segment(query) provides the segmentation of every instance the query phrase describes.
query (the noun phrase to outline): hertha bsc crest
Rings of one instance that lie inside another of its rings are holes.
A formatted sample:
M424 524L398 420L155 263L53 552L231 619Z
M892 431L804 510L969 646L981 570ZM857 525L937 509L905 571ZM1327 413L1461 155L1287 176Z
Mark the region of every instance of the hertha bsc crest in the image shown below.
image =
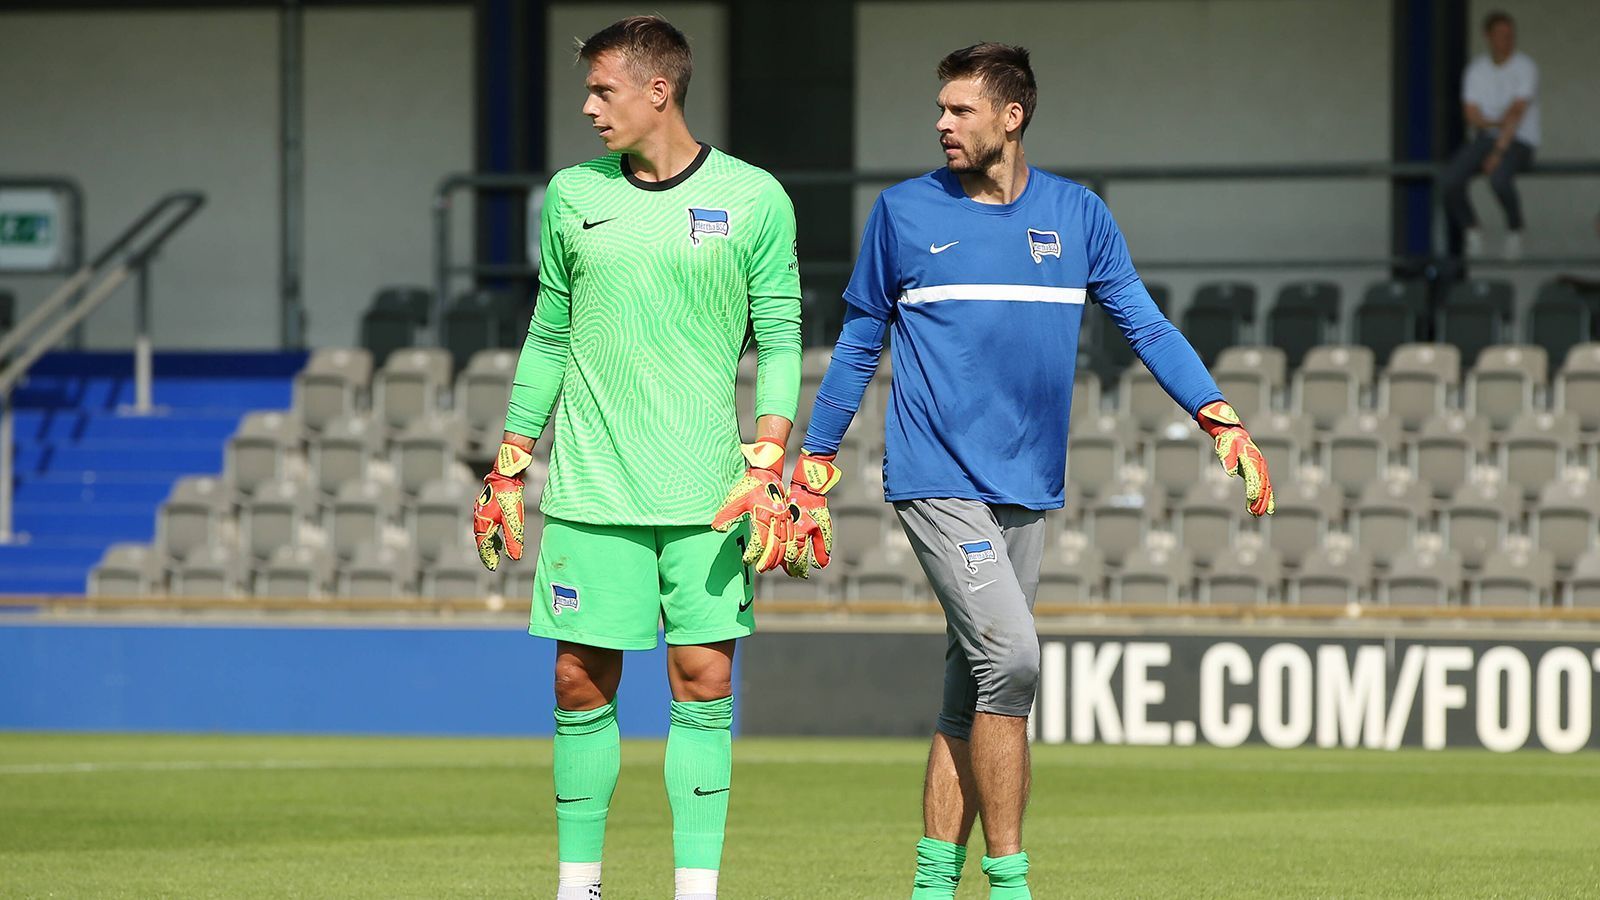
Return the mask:
M564 608L577 611L580 605L578 589L553 583L551 584L553 613L558 616Z
M691 230L690 237L692 245L699 245L703 237L710 236L730 237L730 219L728 210L703 208L688 208L691 221Z
M990 540L986 540L981 541L963 542L958 545L963 554L965 565L969 573L976 574L978 564L997 561L997 555Z
M1061 245L1059 236L1057 232L1040 230L1030 228L1027 232L1030 255L1035 263L1042 263L1043 256L1053 256L1059 259L1061 255Z

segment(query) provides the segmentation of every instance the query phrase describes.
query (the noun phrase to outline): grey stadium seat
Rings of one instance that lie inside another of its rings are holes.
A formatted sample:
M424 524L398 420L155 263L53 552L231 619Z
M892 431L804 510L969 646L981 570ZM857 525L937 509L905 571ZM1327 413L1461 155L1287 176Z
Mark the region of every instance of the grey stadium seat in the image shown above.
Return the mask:
M325 495L331 497L345 484L366 478L370 459L383 450L385 443L383 431L370 417L353 416L330 424L311 443L311 463L317 488Z
M1490 555L1501 547L1513 526L1520 524L1521 504L1516 489L1501 482L1479 480L1462 486L1440 511L1441 528L1447 547L1458 554L1466 566L1477 569Z
M347 483L341 488L328 510L326 517L327 528L333 551L342 559L352 558L362 549L377 546L382 539L385 527L394 520L398 505L396 491L392 486L369 481Z
M1225 309L1234 312L1242 323L1252 323L1256 320L1257 302L1257 288L1249 282L1230 280L1220 280L1200 284L1197 288L1191 304L1191 308L1198 307L1204 308L1211 307Z
M1041 563L1037 599L1041 602L1086 603L1103 599L1105 572L1104 556L1097 547L1092 546L1083 532L1068 532L1053 546L1047 544Z
M1240 346L1226 349L1220 354L1212 371L1217 385L1229 402L1246 421L1271 409L1274 396L1282 390L1286 382L1287 358L1283 349L1269 346Z
M347 418L365 406L368 399L373 366L371 353L365 349L351 348L334 348L315 351L295 381L295 407L306 427L318 432L329 424Z
M840 564L845 567L853 567L870 555L880 553L889 527L889 508L882 501L853 504L830 505L835 529L835 542L833 550L833 564ZM892 526L898 530L898 524Z
M1369 595L1373 582L1372 563L1365 553L1346 540L1336 542L1332 541L1307 556L1298 570L1287 578L1289 602L1300 605L1340 605L1364 601Z
M273 597L294 597L311 598L324 596L330 588L333 578L333 561L330 554L321 546L300 545L279 547L268 560L255 566L252 591L256 596Z
M168 556L173 559L182 559L197 547L204 546L213 540L224 518L229 514L231 503L230 495L220 479L210 476L185 476L177 481L158 514L158 542Z
M1462 578L1460 559L1452 552L1444 549L1420 548L1416 551L1396 558L1388 573L1378 578L1380 600L1386 604L1398 606L1436 606L1455 603L1459 597Z
M309 487L291 479L283 479L262 485L244 505L241 514L244 538L243 543L250 556L256 559L268 559L279 547L299 545L301 526L313 517L315 506L314 497Z
M1262 541L1241 541L1232 553L1223 558L1225 564L1214 565L1209 572L1202 572L1198 578L1200 601L1204 603L1225 604L1250 604L1278 602L1281 598L1282 564L1279 555Z
M1142 431L1152 431L1169 421L1182 411L1159 384L1152 373L1141 362L1135 361L1122 374L1119 386L1118 409Z
M471 550L472 505L482 487L481 483L460 481L453 479L440 479L425 485L419 493L410 511L410 528L413 545L423 561L439 558L451 547L466 546ZM525 547L536 548L542 525L542 517L534 506L526 503L524 541Z
M1364 412L1347 417L1323 437L1323 465L1331 482L1348 496L1358 495L1366 486L1383 475L1389 465L1391 453L1400 446L1401 432L1397 421L1377 413Z
M873 554L851 569L846 586L846 598L853 601L917 601L923 598L926 586L926 576L911 548L902 541Z
M473 354L465 368L456 379L454 391L454 406L464 417L470 438L481 445L494 444L485 448L491 453L497 448L504 426L508 403L518 358L516 352L508 349L486 349Z
M757 611L768 601L783 603L833 603L843 598L847 579L844 564L831 562L827 567L820 569L812 568L805 579L784 577L777 578L763 577L755 580L754 593Z
M392 599L415 595L415 562L405 549L379 544L370 544L360 548L351 559L340 566L338 591L341 596L350 597Z
M1308 352L1293 381L1292 408L1309 417L1317 428L1325 430L1359 409L1360 399L1372 387L1375 368L1373 351L1368 346L1319 346Z
M211 544L194 549L184 560L172 569L171 586L175 595L192 597L237 597L243 586L243 565L234 549L223 544Z
M1572 347L1556 377L1555 401L1554 408L1574 413L1578 417L1581 427L1588 432L1600 429L1600 342L1589 342Z
M1080 366L1075 372L1070 408L1070 422L1075 422L1084 417L1097 415L1100 409L1101 389L1099 377L1091 370Z
M1538 607L1552 598L1555 583L1553 558L1548 552L1532 549L1525 540L1499 550L1490 555L1475 580L1474 601L1480 606Z
M1136 444L1137 438L1129 419L1114 414L1102 413L1072 421L1067 450L1066 478L1089 497L1097 497L1107 486L1117 482L1128 454Z
M379 422L388 428L402 428L414 419L438 408L441 395L451 382L452 362L449 352L438 348L407 348L393 352L374 380L374 404Z
M1298 368L1311 348L1327 343L1337 329L1340 316L1340 292L1337 283L1322 280L1288 282L1280 288L1274 305L1268 316L1269 343L1285 351L1287 364L1292 368Z
M1112 590L1111 599L1121 603L1159 603L1176 604L1188 600L1192 595L1194 568L1190 554L1181 548L1165 546L1143 546L1128 555L1119 572L1111 577Z
M90 573L86 591L92 596L146 596L159 592L163 586L163 554L153 546L137 543L116 543L107 548L100 561Z
M1600 608L1600 546L1595 546L1578 559L1567 582L1566 597L1567 606L1577 608Z
M1421 327L1428 313L1428 286L1422 281L1391 281L1371 284L1354 313L1352 327L1353 342L1371 350L1378 365L1386 365L1397 347L1421 338Z
M1431 508L1425 489L1416 482L1391 479L1382 479L1371 484L1363 492L1351 513L1352 528L1362 548L1378 565L1392 564L1411 553L1417 534L1428 520Z
M240 493L251 494L260 485L276 480L284 472L284 461L287 455L300 449L300 424L293 416L280 412L262 411L247 414L227 446L227 468L231 482Z
M1264 528L1269 543L1289 566L1301 565L1323 546L1331 527L1339 524L1342 514L1342 498L1337 488L1327 484L1308 481L1285 485L1280 491L1275 488L1276 512L1264 520Z
M1531 514L1533 532L1539 549L1550 552L1557 566L1564 569L1570 567L1586 552L1597 544L1596 525L1600 518L1600 485L1591 480L1573 480L1563 479L1551 483L1542 490Z
M1173 528L1180 546L1188 550L1198 563L1205 565L1224 558L1237 539L1240 520L1244 514L1241 489L1237 480L1209 478L1195 482L1177 505L1173 514Z
M1165 506L1160 489L1150 485L1125 483L1109 490L1091 504L1084 520L1085 528L1095 546L1101 550L1107 563L1119 566L1128 555L1143 544L1147 528L1164 516Z
M1522 490L1526 498L1536 497L1544 486L1555 480L1571 459L1579 444L1580 433L1577 417L1571 413L1529 412L1518 418L1501 439L1499 463L1507 481Z
M1275 487L1293 482L1298 476L1299 470L1313 449L1315 432L1311 420L1306 416L1282 412L1269 412L1256 415L1245 422L1251 436L1266 459Z
M448 545L443 554L422 568L422 595L438 599L473 599L486 595L499 579L486 570L470 540Z
M1426 420L1446 408L1449 393L1458 386L1460 375L1460 351L1453 346L1444 344L1410 344L1397 347L1379 381L1382 408L1395 417L1406 430L1416 430Z
M1488 444L1487 424L1481 419L1456 411L1446 411L1428 419L1418 434L1409 440L1409 461L1414 475L1439 498L1451 496L1465 483L1480 457L1486 453Z
M1168 498L1175 499L1184 495L1212 465L1220 467L1216 459L1214 441L1197 426L1192 419L1171 420L1147 440L1147 468L1153 482L1167 493Z
M1542 392L1547 382L1548 357L1543 348L1529 345L1500 345L1487 348L1482 352L1467 379L1466 390L1467 406L1496 429L1505 429L1514 419L1533 408L1536 390Z
M426 484L445 477L463 448L465 425L461 418L452 414L431 411L414 418L393 442L393 456L398 474L400 488L406 495L415 495Z

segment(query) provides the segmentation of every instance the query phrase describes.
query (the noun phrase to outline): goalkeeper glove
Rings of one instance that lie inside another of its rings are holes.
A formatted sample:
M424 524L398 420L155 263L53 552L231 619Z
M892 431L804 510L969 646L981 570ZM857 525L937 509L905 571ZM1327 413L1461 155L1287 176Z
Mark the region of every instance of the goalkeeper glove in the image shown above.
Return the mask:
M1248 511L1254 516L1271 515L1275 510L1274 493L1266 461L1242 424L1235 410L1226 401L1215 401L1201 408L1196 417L1199 426L1214 439L1218 457L1229 476L1241 476L1244 480Z
M750 538L742 558L743 564L755 567L758 572L770 571L782 562L791 537L793 520L781 485L784 451L783 445L769 439L760 439L753 443L740 445L750 467L729 492L722 507L712 522L712 528L725 533L747 514L751 518Z
M473 523L475 540L482 563L490 572L498 569L501 550L513 561L522 557L524 533L524 485L521 474L531 463L533 455L512 443L502 442L493 469L484 479L485 485L475 505Z
M831 515L825 496L840 480L841 472L834 464L836 454L812 454L802 449L790 483L788 498L794 514L793 538L785 554L784 565L786 573L793 577L806 578L811 567L823 568L829 563L833 541Z

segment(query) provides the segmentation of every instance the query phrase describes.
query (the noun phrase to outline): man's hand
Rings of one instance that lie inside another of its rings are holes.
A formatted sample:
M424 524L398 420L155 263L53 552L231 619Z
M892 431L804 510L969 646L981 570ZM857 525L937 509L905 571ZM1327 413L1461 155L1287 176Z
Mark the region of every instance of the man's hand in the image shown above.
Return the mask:
M1215 401L1201 408L1195 417L1201 428L1215 440L1216 451L1223 467L1230 476L1239 476L1244 479L1248 511L1254 516L1271 515L1275 510L1275 499L1266 461L1242 424L1234 409L1224 401Z
M532 461L532 454L510 442L502 442L493 469L484 479L485 485L475 505L473 523L475 541L483 564L490 572L498 569L501 550L513 561L522 557L524 534L524 487L522 473Z
M763 438L740 447L749 464L747 471L732 488L711 524L718 532L726 532L747 514L751 520L751 536L742 558L743 563L763 573L777 567L784 560L785 550L791 539L793 519L781 485L784 449L777 441Z
M1486 175L1493 175L1500 165L1503 159L1504 154L1502 149L1497 146L1485 157L1482 166L1482 172Z
M785 552L784 565L786 573L793 577L806 578L811 567L825 567L830 559L833 537L831 517L825 496L838 482L842 474L834 464L836 454L811 454L802 449L790 483L788 497L795 520L792 540Z

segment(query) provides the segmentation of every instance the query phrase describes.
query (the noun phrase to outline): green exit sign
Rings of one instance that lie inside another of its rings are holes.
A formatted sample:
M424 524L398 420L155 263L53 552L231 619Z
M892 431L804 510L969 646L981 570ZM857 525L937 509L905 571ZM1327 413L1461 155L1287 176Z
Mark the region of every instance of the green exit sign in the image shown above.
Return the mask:
M43 213L17 212L13 213L0 213L0 246L23 247L36 247L50 244L54 239L52 218L49 214Z

